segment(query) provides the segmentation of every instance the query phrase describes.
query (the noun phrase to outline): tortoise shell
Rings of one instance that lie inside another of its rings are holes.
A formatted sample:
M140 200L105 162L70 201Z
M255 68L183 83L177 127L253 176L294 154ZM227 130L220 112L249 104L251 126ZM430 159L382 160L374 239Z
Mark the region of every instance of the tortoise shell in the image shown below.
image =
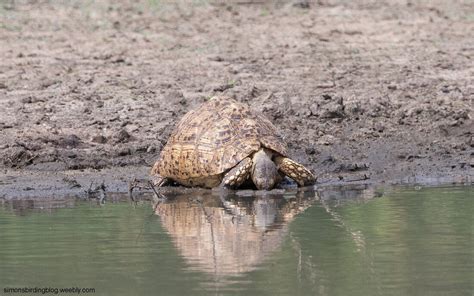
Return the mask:
M152 174L171 179L185 185L200 185L188 180L199 180L203 185L208 184L210 188L218 183L224 173L235 166L242 160L263 147L273 150L283 156L287 156L287 146L273 124L260 113L254 112L246 105L227 97L218 96L211 99L196 109L189 112L180 120L162 151L152 170ZM210 178L214 180L210 186L206 180Z

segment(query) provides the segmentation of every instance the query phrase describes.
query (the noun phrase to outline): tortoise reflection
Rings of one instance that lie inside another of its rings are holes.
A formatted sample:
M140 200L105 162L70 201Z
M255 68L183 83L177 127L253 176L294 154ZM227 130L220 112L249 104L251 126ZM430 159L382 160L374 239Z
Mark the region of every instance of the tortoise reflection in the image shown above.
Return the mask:
M201 271L219 276L228 276L237 275L254 270L262 263L266 256L278 249L287 234L289 223L300 213L310 206L316 198L316 192L301 192L290 195L269 195L258 197L241 197L233 196L221 197L217 195L205 194L197 196L181 195L169 196L166 202L157 204L155 208L155 213L160 216L162 224L172 237L173 242L192 270Z

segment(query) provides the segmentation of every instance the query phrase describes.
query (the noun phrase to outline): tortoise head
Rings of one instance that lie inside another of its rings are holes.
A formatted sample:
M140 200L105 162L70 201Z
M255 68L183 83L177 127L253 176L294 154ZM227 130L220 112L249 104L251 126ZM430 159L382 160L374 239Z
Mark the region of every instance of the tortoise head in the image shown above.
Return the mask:
M252 180L257 189L262 190L271 190L280 180L280 176L277 168L275 164L271 159L271 152L261 149L254 154L251 175Z

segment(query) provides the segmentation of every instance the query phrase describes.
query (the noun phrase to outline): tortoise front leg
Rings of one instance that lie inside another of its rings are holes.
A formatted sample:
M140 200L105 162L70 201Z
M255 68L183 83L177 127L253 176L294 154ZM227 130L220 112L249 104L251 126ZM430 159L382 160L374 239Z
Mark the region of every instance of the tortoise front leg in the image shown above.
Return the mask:
M277 164L279 171L280 171L297 182L298 186L303 186L312 185L316 182L316 177L306 168L302 165L290 159L285 157L280 156L275 159L275 163Z
M235 188L239 187L243 183L249 178L252 167L252 160L248 157L246 157L233 168L228 172L225 175L219 187Z

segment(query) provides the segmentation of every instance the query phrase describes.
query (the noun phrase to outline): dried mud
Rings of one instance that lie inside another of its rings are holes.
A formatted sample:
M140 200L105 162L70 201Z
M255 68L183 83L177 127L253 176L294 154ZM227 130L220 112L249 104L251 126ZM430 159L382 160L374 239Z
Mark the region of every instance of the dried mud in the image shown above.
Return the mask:
M0 1L0 166L0 190L71 187L67 180L78 178L84 183L99 178L122 184L133 175L144 178L166 141L174 125L184 113L216 94L228 94L264 113L282 131L294 158L315 171L321 183L334 182L413 183L437 180L472 184L474 176L474 3L467 1L321 1L315 2L240 2L72 1ZM58 187L45 186L54 179L59 180Z

